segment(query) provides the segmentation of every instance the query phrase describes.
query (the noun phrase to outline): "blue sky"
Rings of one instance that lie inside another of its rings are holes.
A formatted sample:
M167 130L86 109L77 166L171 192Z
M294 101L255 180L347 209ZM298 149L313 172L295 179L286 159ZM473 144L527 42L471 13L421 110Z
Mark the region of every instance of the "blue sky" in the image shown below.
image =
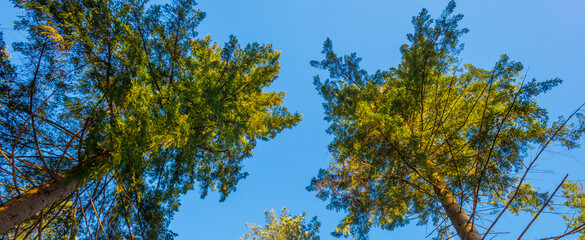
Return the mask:
M179 234L178 239L239 239L247 230L245 222L264 224L264 210L286 207L295 215L305 211L308 216L317 216L322 223L320 239L334 239L329 234L344 214L326 210L326 204L304 189L320 168L326 168L330 159L326 146L332 139L324 132L328 125L323 119L322 100L312 84L314 75L326 73L309 67L309 60L321 60L322 43L328 36L332 39L334 48L338 54L356 52L363 58L362 66L371 72L396 66L400 60L399 47L406 42L406 34L412 31L410 20L425 6L435 18L447 4L446 0L423 1L343 0L199 0L199 8L208 14L198 29L200 36L211 35L213 40L224 43L232 33L243 43L254 42L269 43L282 52L280 77L269 89L287 92L285 104L289 109L304 114L303 121L295 128L285 131L272 141L259 143L252 158L245 160L245 170L251 174L237 185L237 191L231 194L224 203L218 203L219 195L214 193L201 200L196 190L182 198L182 204L171 225L172 230ZM545 96L539 98L541 105L547 107L553 120L559 115L568 115L585 101L585 1L571 0L546 1L542 0L494 1L460 1L455 11L466 15L460 25L471 30L462 38L465 48L461 55L463 62L490 69L503 53L529 67L528 77L544 80L556 77L562 78L565 82ZM553 171L550 173L531 173L528 180L546 191L552 191L560 181L563 173L568 172L573 180L585 179L584 151L565 152L552 147L537 163L537 169ZM392 232L373 230L369 239L422 239L433 230L432 226L417 227L413 225ZM564 231L560 218L546 217L536 223L525 237L547 237ZM9 0L2 0L0 22L7 43L22 39L22 34L12 31L10 22L16 19ZM508 217L495 226L498 232L516 232L528 223L529 217ZM519 234L498 236L502 239L514 238Z

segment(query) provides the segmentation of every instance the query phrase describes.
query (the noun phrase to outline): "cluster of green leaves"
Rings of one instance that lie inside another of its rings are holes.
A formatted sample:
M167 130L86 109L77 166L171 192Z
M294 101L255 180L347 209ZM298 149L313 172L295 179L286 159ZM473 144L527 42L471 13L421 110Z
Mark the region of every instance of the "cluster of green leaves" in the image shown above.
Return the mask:
M253 224L246 223L249 229L249 233L245 234L243 237L244 240L318 240L320 239L318 235L320 223L317 221L317 217L314 217L309 223L305 223L305 213L295 216L290 215L286 207L283 207L282 212L278 217L274 210L265 211L266 221L266 226L257 226Z
M313 67L329 71L329 79L323 81L316 75L314 82L317 89L324 99L325 119L331 124L327 131L335 137L329 148L334 160L327 169L321 170L307 190L316 191L319 198L329 201L328 209L345 210L348 214L339 224L333 235L338 237L352 235L358 239L366 239L371 226L391 230L417 220L419 224L432 223L437 226L436 238L443 239L451 235L451 223L445 211L445 195L452 195L463 207L462 211L471 216L472 225L499 211L511 200L510 208L514 214L522 210L534 212L543 204L546 197L526 183L515 193L520 179L514 175L526 169L523 161L533 146L542 146L560 128L554 139L570 148L579 146L575 141L582 135L583 121L578 126L561 124L563 120L549 127L547 111L539 106L534 98L562 82L558 78L542 82L526 81L520 74L524 66L503 55L490 71L468 64L461 65L457 57L463 46L459 41L460 36L469 30L457 26L463 15L452 13L456 5L452 0L438 19L432 20L426 9L412 19L414 33L407 35L409 43L401 46L402 60L398 66L371 74L358 66L361 60L355 53L341 57L334 54L331 40L327 39L323 47L324 60L310 62Z
M16 68L12 85L3 84L2 107L2 150L12 156L1 160L2 168L14 170L12 174L0 173L4 189L0 191L3 199L10 199L29 189L58 178L67 177L74 178L82 184L75 193L50 207L57 214L47 213L42 221L31 220L9 234L15 236L33 231L33 227L63 229L58 238L66 236L104 236L112 238L169 239L175 235L166 228L179 205L179 195L193 189L198 182L202 198L211 190L219 192L223 200L248 173L242 172L242 160L251 156L258 140L268 140L284 129L294 126L302 117L297 113L292 114L282 105L284 92L269 92L264 89L278 77L280 53L268 45L252 43L242 47L234 36L223 46L211 41L209 36L198 39L195 29L206 14L196 9L194 0L175 0L170 4L149 6L146 0L129 1L14 0L15 5L25 11L16 27L29 33L28 41L16 44L16 50L31 61ZM45 221L56 215L69 216L68 221ZM7 69L5 51L2 51L2 75Z
M580 233L579 238L577 239L581 240L585 239L585 185L582 183L579 184L572 181L569 181L563 185L563 194L566 200L563 204L574 210L574 212L570 214L563 214L563 217L571 231L566 232L565 235L576 233Z

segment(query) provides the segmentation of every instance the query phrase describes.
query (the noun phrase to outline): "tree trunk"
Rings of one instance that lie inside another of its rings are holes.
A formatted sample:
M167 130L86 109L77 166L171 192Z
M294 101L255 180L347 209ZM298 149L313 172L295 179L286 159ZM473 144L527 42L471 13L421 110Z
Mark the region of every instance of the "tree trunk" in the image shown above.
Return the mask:
M13 198L0 205L0 235L2 235L12 228L22 223L42 210L53 204L58 202L72 193L92 178L103 174L109 170L107 166L111 161L112 158L108 151L104 151L86 159L78 165L70 170L67 174L63 175L56 179L44 183L27 191L18 197Z
M448 190L447 190L445 185L443 184L433 187L434 191L437 195L441 201L446 214L449 218L452 225L456 230L457 233L461 240L481 240L482 237L472 224L470 220L468 215L463 211L462 207L453 194Z
M0 206L0 235L4 234L12 228L25 221L47 207L59 201L75 191L80 183L76 180L71 178L64 177L47 182L38 187L33 188L24 193L19 197L11 199L1 205Z

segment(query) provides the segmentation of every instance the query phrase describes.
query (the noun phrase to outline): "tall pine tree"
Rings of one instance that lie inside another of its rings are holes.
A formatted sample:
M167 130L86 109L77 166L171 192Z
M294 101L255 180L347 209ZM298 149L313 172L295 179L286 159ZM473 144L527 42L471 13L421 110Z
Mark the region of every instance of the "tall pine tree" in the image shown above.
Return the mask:
M124 1L120 0L14 0L15 5L24 11L15 27L28 33L28 41L15 44L15 48L25 59L24 63L12 68L3 47L0 55L2 84L0 115L0 142L2 155L0 160L0 232L7 238L71 238L82 237L92 239L171 239L175 235L167 228L172 215L179 208L179 195L198 187L203 198L210 190L219 192L223 200L248 173L242 172L242 160L250 157L258 140L269 140L281 131L298 123L302 117L297 113L292 114L282 105L284 92L264 91L278 76L280 53L268 45L252 43L242 47L233 36L223 46L211 41L210 37L197 38L196 27L206 14L196 9L194 0L174 0L171 4L151 5L145 0Z
M535 97L561 83L558 78L543 82L527 81L521 76L522 65L503 55L490 71L467 64L461 65L457 57L463 46L459 41L460 36L469 30L457 26L463 15L453 13L455 4L452 0L438 19L432 19L426 9L412 19L414 33L406 35L409 42L401 47L402 61L398 66L371 74L359 67L360 59L355 54L338 56L333 52L332 43L328 38L323 47L324 60L310 62L313 67L329 71L329 79L322 81L318 76L314 77L316 88L323 97L326 120L331 123L327 131L335 137L329 147L334 159L328 168L321 170L307 190L316 191L318 197L329 202L328 209L347 211L348 215L340 222L334 233L337 237L352 235L358 239L366 239L371 226L389 230L417 221L421 224L431 223L437 226L436 237L441 240L452 236L452 229L462 239L482 239L485 235L482 228L476 228L492 215L507 209L515 213L522 211L536 212L548 198L516 175L531 168L525 161L531 147L546 146L551 139L573 149L583 129L583 121L577 126L565 125L564 119L549 126L547 112L537 104ZM479 209L491 209L487 213Z

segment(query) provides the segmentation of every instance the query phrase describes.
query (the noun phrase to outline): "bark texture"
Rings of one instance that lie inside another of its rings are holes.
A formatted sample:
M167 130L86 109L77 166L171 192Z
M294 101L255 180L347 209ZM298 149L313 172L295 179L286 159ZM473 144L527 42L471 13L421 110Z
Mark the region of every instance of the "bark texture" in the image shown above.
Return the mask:
M33 188L24 193L19 197L11 199L0 206L0 235L4 234L12 228L25 221L47 207L59 201L75 191L79 185L78 181L74 179L66 177L50 181L38 187Z
M461 240L481 240L482 237L472 224L470 220L468 215L463 211L462 207L455 197L451 192L447 190L445 185L439 185L434 187L434 191L437 196L441 201L444 209L452 225L456 230L457 233Z

